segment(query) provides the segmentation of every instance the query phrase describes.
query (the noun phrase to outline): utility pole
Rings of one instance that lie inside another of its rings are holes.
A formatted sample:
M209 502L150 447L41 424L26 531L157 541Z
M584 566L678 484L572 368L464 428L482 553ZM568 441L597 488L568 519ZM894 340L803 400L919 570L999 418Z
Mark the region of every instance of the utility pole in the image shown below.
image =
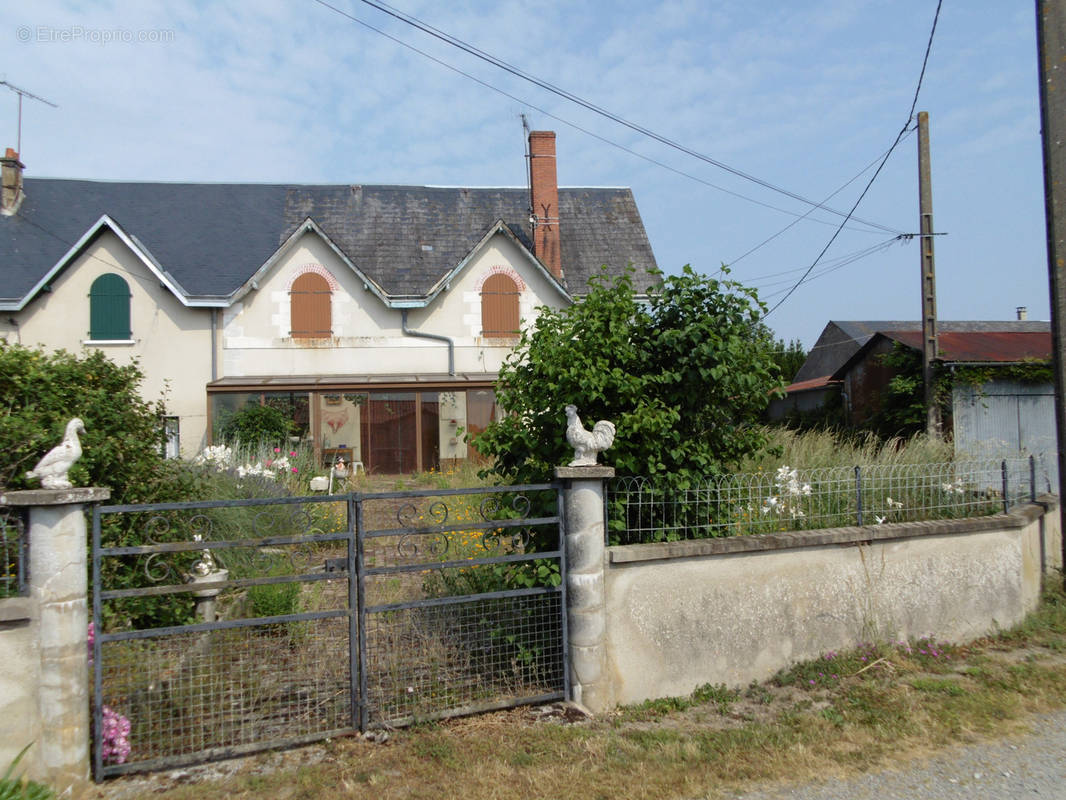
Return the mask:
M935 390L934 361L938 355L935 273L933 235L931 175L928 122L928 112L919 112L917 130L919 173L921 276L922 311L924 399L927 419L926 428L927 435L933 438L939 438L941 433L940 411L936 401Z
M1066 473L1066 366L1063 361L1066 348L1066 224L1066 145L1066 72L1060 67L1066 63L1066 11L1063 0L1036 0L1041 120L1044 165L1045 201L1052 337L1055 379L1055 410L1058 444L1058 473L1060 488ZM1060 522L1066 522L1066 508L1060 502ZM1062 537L1062 553L1066 560L1066 537Z

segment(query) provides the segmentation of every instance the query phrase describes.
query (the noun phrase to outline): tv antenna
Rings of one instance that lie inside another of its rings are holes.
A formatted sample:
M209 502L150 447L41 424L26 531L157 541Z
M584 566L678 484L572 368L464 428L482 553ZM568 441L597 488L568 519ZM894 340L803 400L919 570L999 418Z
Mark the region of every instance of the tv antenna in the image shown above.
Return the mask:
M5 80L0 79L0 85L4 86L18 95L18 116L17 139L17 152L21 154L21 132L22 110L22 101L24 97L41 102L54 108L58 108L58 105L39 96L18 87Z

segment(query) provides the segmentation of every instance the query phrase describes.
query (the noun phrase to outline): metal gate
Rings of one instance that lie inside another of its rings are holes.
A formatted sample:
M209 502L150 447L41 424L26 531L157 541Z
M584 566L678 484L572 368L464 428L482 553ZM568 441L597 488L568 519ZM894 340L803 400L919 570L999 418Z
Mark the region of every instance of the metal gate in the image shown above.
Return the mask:
M94 774L98 780L110 775L176 766L312 741L368 729L566 697L569 691L565 649L565 570L559 486L545 485L99 507L93 513L91 658Z

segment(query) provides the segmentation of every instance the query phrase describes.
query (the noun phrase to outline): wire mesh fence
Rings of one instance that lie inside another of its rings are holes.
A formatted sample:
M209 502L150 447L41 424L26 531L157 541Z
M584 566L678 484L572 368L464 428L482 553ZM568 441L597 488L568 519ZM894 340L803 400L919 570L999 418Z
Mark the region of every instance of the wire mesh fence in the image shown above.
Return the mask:
M15 509L0 509L0 598L18 596L26 592L26 547L25 526L22 514Z
M835 527L982 516L1003 511L1046 490L1047 472L1041 460L1030 457L909 465L881 465L804 469L782 466L775 471L732 474L684 488L671 487L645 478L619 478L610 482L606 496L608 544L629 544L771 533Z
M557 486L541 485L500 489L384 493L367 496L360 505L362 540L361 570L363 658L365 685L364 726L394 725L565 697L563 555Z

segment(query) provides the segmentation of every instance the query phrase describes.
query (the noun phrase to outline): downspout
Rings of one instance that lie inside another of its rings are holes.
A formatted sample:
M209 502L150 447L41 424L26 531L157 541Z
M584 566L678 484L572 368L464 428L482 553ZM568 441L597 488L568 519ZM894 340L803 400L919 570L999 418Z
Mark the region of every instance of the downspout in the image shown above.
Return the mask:
M448 372L450 376L455 376L454 359L454 341L450 338L442 335L410 330L407 325L407 321L408 309L401 309L402 330L403 334L407 336L436 340L445 342L448 346Z
M211 382L217 380L217 318L218 310L212 307L211 312Z

